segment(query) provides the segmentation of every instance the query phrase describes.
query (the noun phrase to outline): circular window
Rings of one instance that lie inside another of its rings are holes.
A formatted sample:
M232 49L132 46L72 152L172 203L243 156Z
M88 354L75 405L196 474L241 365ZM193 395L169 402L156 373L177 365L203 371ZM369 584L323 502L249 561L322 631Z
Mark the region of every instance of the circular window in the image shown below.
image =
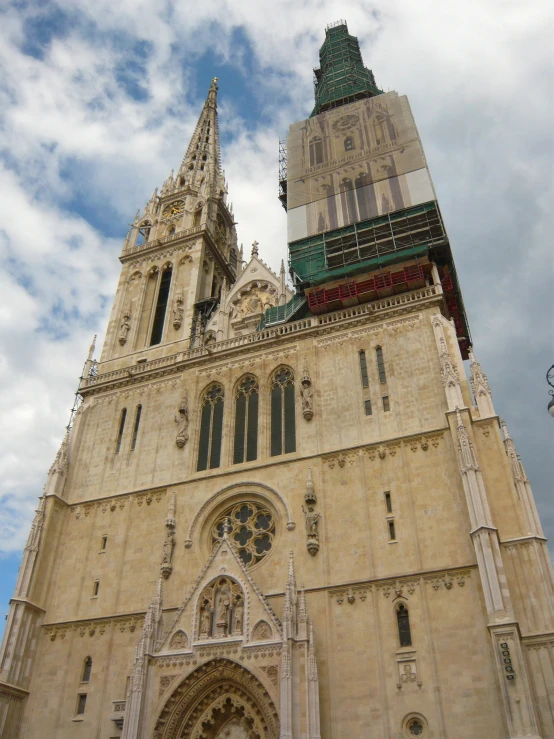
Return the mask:
M412 737L419 737L423 735L424 727L422 721L418 718L411 718L407 724L408 736Z
M247 568L259 563L273 547L275 532L275 523L272 514L268 508L260 504L248 502L241 502L225 510L218 518L212 528L212 544L216 544L223 536L226 524L230 543L235 547L242 561Z

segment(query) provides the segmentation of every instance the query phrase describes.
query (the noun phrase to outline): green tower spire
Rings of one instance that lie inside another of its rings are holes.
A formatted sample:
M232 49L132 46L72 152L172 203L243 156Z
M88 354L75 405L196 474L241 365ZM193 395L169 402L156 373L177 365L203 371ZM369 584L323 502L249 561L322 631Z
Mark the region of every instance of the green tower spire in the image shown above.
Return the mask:
M311 116L314 116L328 109L347 104L361 98L374 96L383 93L376 85L372 71L364 67L357 37L350 35L345 21L341 20L326 27L326 38L319 53L321 67L314 69L315 79L315 106Z

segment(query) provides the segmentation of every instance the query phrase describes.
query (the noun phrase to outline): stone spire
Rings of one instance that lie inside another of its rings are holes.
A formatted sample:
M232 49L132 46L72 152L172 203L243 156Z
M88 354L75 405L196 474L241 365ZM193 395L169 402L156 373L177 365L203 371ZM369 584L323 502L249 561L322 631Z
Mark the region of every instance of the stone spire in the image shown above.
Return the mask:
M214 78L209 88L208 95L197 123L192 137L175 179L178 186L184 180L196 189L202 181L209 181L211 188L210 196L216 197L221 189L225 190L223 172L222 174L217 109L217 78Z
M470 348L468 354L469 354L471 374L470 378L470 382L472 390L479 412L481 418L492 416L496 415L492 401L491 391L487 376L482 370L480 363L476 361L472 348Z

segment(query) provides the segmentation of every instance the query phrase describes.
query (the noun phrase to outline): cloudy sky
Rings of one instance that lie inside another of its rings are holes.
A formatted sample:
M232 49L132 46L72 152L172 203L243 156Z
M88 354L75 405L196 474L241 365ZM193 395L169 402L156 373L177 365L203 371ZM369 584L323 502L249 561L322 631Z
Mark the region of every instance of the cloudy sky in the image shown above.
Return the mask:
M547 415L546 369L554 362L552 334L552 16L550 0L418 0L278 0L272 4L250 0L97 0L5 1L0 12L0 379L0 614L5 614L34 508L64 431L81 369L93 334L103 336L119 270L118 254L130 221L173 167L178 167L213 75L219 77L219 107L223 162L238 224L239 240L248 245L258 239L262 255L275 269L286 255L285 214L277 199L277 151L290 123L308 116L313 106L312 74L327 24L345 17L382 89L409 95L453 247L477 356L490 379L497 412L506 419L530 478L547 534L554 541L554 509L552 502L554 421Z

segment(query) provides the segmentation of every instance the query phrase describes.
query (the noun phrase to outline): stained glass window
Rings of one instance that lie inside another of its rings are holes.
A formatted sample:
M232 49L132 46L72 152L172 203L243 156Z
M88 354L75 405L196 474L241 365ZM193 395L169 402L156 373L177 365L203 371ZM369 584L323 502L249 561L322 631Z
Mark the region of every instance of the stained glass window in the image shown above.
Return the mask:
M233 464L257 459L258 427L258 383L255 377L247 374L241 381L237 389L235 400L235 427Z
M296 451L294 375L289 368L283 367L276 371L273 377L271 389L271 457Z
M220 463L223 425L224 397L224 392L221 385L214 383L206 390L203 396L201 406L200 434L197 470L204 470L219 467Z
M219 516L212 528L212 539L213 545L224 536L224 528L227 524L229 540L231 544L237 551L246 567L259 563L267 553L272 549L275 535L275 524L272 514L269 509L259 503L243 502L232 506Z
M160 283L151 336L150 345L155 345L160 343L162 339L163 330L170 288L172 273L172 269L168 268L163 272Z

